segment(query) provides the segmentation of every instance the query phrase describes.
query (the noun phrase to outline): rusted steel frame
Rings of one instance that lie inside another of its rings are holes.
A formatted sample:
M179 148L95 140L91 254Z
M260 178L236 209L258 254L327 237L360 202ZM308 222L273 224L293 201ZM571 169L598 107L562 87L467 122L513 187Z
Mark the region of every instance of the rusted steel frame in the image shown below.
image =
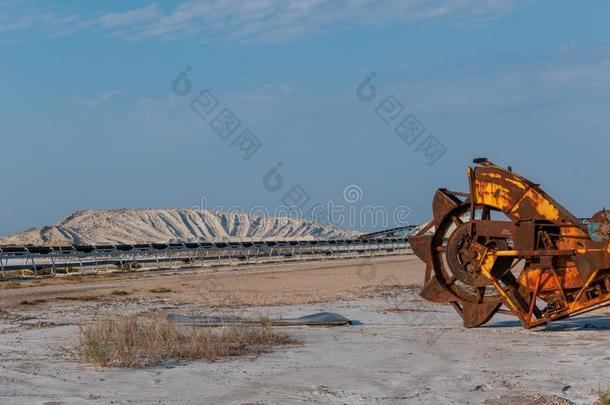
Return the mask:
M580 248L576 249L575 252L581 255L585 255L591 252L605 252L610 253L610 245L609 247L601 248L586 248L588 247Z
M475 227L477 236L482 236L500 238L505 238L508 236L513 236L517 233L515 225L509 221L501 221L495 220L485 219L483 220L474 220L468 221ZM483 209L489 208L490 207L484 206Z
M470 199L470 203L471 207L470 206L471 219L474 219L475 214L476 210L476 197L475 180L476 172L475 174L475 169L469 167L468 169L469 185L471 197Z
M530 310L526 313L524 308L521 303L517 302L516 298L519 297L523 300L525 299L520 295L517 295L519 291L513 291L509 294L505 288L500 284L499 280L492 276L489 279L500 295L505 303L521 321L525 328L530 328L533 324L530 313L531 313L535 310L535 306L533 307L530 306ZM533 298L531 302L535 302L535 298ZM540 289L539 285L537 288ZM522 304L526 305L525 302ZM546 281L544 282L548 281L548 277Z
M574 256L575 252L574 250L554 250L538 249L536 250L509 250L499 251L493 252L494 255L500 257L512 256L517 257L542 256Z
M427 282L432 276L433 278L433 270L432 266L428 265L426 266L425 277L425 282Z
M423 235L428 231L434 226L436 225L435 222L436 221L429 221L424 228L420 229L420 231L414 236L418 236Z
M531 322L532 317L534 310L536 306L536 302L541 286L547 282L550 279L551 275L547 275L546 279L545 280L543 284L542 282L542 278L546 271L546 269L541 269L540 273L537 280L537 284L536 285L530 302L530 306L528 314L528 323Z
M427 226L426 232L437 225L435 236L421 236L420 248L413 251L426 263L426 280L430 281L422 292L424 297L433 301L451 303L462 316L465 326L478 326L488 321L475 318L494 302L488 300L483 304L482 294L475 294L463 288L453 288L453 282L461 269L476 275L472 282L461 279L465 284L475 287L480 284L477 277L485 277L484 282L493 285L497 293L491 298L503 303L528 328L578 313L605 303L610 298L610 246L592 238L590 228L542 190L539 185L483 159L475 159L476 168L468 167L469 195L453 193L445 189L439 189L433 201L434 221ZM458 243L468 235L478 235L480 239L468 240L466 261L449 262L450 269L445 269L441 258L450 255L459 259L463 253L440 247L440 236L449 235L450 219L458 227L468 224L470 231L465 228L452 241ZM503 212L511 221L492 221L489 210ZM517 278L513 272L524 259L525 265ZM466 217L470 211L470 221L457 221L458 215ZM547 304L542 310L537 306L538 300ZM475 217L482 207L484 211L479 219ZM433 271L439 283L432 283ZM463 269L464 263L471 265L469 269ZM607 213L603 210L603 219L608 219ZM502 241L512 239L513 244Z
M543 319L532 321L530 327L536 326L556 320L580 314L596 309L593 307L610 305L610 302L606 302L610 299L610 292L595 298L579 303L576 299L564 309L553 313L545 314ZM588 289L588 285L581 289L577 298L581 296Z
M581 297L586 291L590 285L596 277L599 271L600 270L596 270L591 273L591 274L577 295L573 300L571 305L577 304Z
M516 199L514 204L509 208L508 207L506 211L508 214L512 214L514 208L518 206L528 194L529 191L533 189L535 190L534 186L530 184L527 184L527 187L523 190L519 196L520 197Z
M566 308L554 314L545 314L539 319L532 320L532 316L536 307L535 303L539 293L541 286L545 284L550 279L551 275L547 275L546 279L542 282L542 276L547 270L551 270L553 275L557 276L558 285L562 285L552 265L548 269L542 269L535 288L534 293L531 299L529 310L526 314L523 308L502 286L496 278L491 277L490 280L503 299L505 303L521 321L525 328L529 328L543 324L553 320L569 316L575 312L597 304L607 299L596 299L586 302L586 304L575 309L574 305L566 305ZM567 298L562 288L560 287L561 292L566 304L567 304ZM582 288L581 293L585 290L586 286ZM605 296L610 297L610 292ZM513 291L512 294L518 293ZM592 278L589 284L594 279Z
M576 225L569 223L538 223L537 225L541 228L578 228ZM573 235L574 236L570 236L570 238L583 238L583 236ZM553 233L549 233L549 235L560 236L564 236L562 235ZM586 239L590 239L585 236L584 237Z
M553 242L548 232L544 231L539 231L538 234L539 239L541 240L543 244L543 248L546 250L551 250L555 247Z
M546 233L550 236L557 238L559 240L568 241L590 241L590 238L586 236L576 235L567 235L555 233ZM573 226L565 226L565 228L576 228ZM556 226L559 227L561 226Z
M521 257L518 257L514 262L506 271L506 273L510 272L523 260L525 259Z
M575 301L570 305L569 309L570 313L574 313L578 312L582 310L598 304L607 300L610 299L610 292L595 298L590 299L581 304L581 303Z
M565 290L561 282L561 280L558 275L555 268L551 268L551 273L554 277L559 287L559 291L561 294L564 303L567 307L569 305L567 295L566 297Z
M607 294L601 297L599 297L599 302L592 303L592 304L586 307L584 307L568 314L567 316L573 316L580 315L584 313L590 312L594 310L608 306L610 306L610 302L607 301L610 300L610 293ZM598 301L597 297L595 300Z
M593 299L586 302L586 304L576 308L571 308L559 311L554 313L546 314L543 318L533 321L525 328L529 328L537 326L553 321L581 314L598 308L593 308L598 306L601 304L605 304L601 307L605 306L610 305L610 302L606 302L610 299L610 293L601 296Z
M469 196L468 193L457 192L451 191L444 189L439 189L436 193L433 202L433 211L437 202L442 204L446 204L447 211L449 211L461 204L463 204L456 196L460 195L465 196ZM446 213L444 211L440 217L436 217L436 216L414 235L410 238L412 238L423 236L433 227L437 226ZM442 197L440 196L447 197L447 199L440 198Z
M525 316L525 314L521 308L520 308L519 304L514 301L496 279L492 278L490 280L503 299L505 304L510 307L512 311L521 321L523 325L527 328L529 328L529 324L528 320Z
M449 194L450 194L467 198L470 198L471 196L471 194L466 192L462 192L449 190L445 189L445 191Z
M526 181L524 183L527 187L520 193L518 198L516 198L514 203L508 207L506 209L506 213L510 215L511 214L512 214L514 208L520 204L522 200L526 197L528 192L533 189L536 188L531 184L527 184L530 183ZM473 195L475 195L474 184L474 179L473 179L471 184L471 188ZM488 166L486 165L488 167L493 167L499 170L503 171L503 169L495 165ZM475 199L473 196L473 200ZM474 174L474 169L473 172Z

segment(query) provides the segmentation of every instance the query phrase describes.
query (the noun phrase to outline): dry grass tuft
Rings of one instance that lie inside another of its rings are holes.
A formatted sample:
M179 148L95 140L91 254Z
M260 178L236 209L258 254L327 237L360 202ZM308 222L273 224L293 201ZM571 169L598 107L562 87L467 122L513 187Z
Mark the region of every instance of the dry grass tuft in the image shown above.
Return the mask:
M93 296L59 296L61 297L56 297L56 300L71 301L94 301L99 299L99 297Z
M80 356L84 361L101 366L138 367L153 365L168 359L192 360L201 359L212 361L228 357L259 353L267 351L273 346L287 344L290 340L287 335L277 332L269 325L258 326L233 324L222 327L179 326L168 321L164 316L146 314L139 316L129 316L121 315L106 319L95 319L81 327L78 351Z
M2 281L4 282L0 282L0 289L10 289L21 288L21 284L19 282L13 281Z
M35 305L47 302L45 299L36 299L32 300L22 300L19 302L21 306L22 305Z
M597 405L610 405L610 390L602 391L604 390L599 390L598 395Z
M161 288L157 288L149 290L152 293L168 293L172 292L172 290L168 288L164 287L159 287Z

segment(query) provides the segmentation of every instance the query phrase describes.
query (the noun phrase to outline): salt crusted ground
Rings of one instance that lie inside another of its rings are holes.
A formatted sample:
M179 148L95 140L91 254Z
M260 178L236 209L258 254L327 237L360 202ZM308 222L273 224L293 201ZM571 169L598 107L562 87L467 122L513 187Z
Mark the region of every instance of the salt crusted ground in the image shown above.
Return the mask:
M610 387L610 317L601 311L527 332L512 317L498 316L487 327L465 330L450 307L423 302L416 293L424 269L411 257L315 263L304 263L210 273L195 272L124 279L91 279L78 283L61 283L0 290L0 396L0 404L44 404L171 403L298 404L443 403L536 404L593 403L598 389ZM97 314L142 312L150 310L194 314L236 314L242 316L295 317L318 311L333 311L360 321L363 325L333 328L289 327L284 330L302 343L280 348L259 356L218 362L168 362L156 367L137 370L96 368L76 362L71 353L79 323ZM19 304L20 297L47 301L33 306ZM157 285L173 289L164 295L149 292ZM111 296L110 291L120 288L129 292L127 297ZM66 296L83 298L87 300L65 300Z

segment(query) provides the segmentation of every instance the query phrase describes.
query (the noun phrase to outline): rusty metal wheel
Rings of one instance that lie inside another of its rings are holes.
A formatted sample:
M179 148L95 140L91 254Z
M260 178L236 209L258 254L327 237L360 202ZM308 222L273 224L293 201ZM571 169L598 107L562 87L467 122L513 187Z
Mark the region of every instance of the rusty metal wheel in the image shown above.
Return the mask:
M438 226L432 241L432 257L435 276L453 295L461 301L473 304L489 304L501 302L500 296L478 269L476 251L470 247L473 241L491 248L510 249L512 242L507 238L491 238L483 236L477 234L470 221L475 219L490 220L493 214L498 217L500 213L487 206L477 206L473 213L469 203L465 203L456 207L448 213ZM512 258L501 258L496 265L508 270L512 263Z

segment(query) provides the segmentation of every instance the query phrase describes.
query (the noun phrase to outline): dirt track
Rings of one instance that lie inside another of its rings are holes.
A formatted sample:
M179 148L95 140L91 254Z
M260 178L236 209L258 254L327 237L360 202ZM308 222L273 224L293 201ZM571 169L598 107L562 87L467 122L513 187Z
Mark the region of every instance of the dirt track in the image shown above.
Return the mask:
M423 266L415 256L397 256L395 257L367 258L359 259L236 267L212 271L188 271L180 273L164 273L120 275L113 277L92 277L21 282L20 288L0 289L0 306L7 307L18 305L23 300L68 298L105 299L142 299L159 296L177 302L198 302L216 306L248 305L252 306L293 304L365 297L378 290L390 286L420 284L423 280ZM111 293L117 290L127 291L127 298L118 298ZM149 292L161 288L167 288L172 292L162 293Z

